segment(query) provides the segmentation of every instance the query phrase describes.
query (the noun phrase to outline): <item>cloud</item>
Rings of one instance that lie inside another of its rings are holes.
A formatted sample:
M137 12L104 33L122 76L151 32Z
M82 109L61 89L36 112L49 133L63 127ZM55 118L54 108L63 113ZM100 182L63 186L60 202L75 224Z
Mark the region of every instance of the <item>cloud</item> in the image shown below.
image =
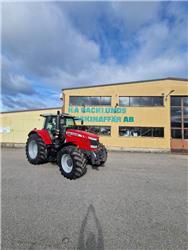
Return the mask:
M59 98L59 95L56 93L51 92L50 95L48 92L48 97L45 95L41 93L37 95L38 94L33 95L32 98L29 95L21 94L20 93L14 96L15 95L3 95L2 98L1 109L4 111L19 110L28 109L43 108L56 107L60 107L62 104Z
M120 82L153 78L158 78L170 76L187 77L187 33L188 29L187 12L188 3L134 2L46 2L4 3L2 5L2 88L4 110L38 107L39 108L59 105L59 96L61 88L104 83Z
M6 53L22 61L22 65L26 72L32 74L33 72L39 76L50 75L51 71L51 68L62 67L68 71L79 71L80 68L88 64L88 62L97 60L99 56L99 49L98 45L88 39L74 28L64 13L59 10L55 4L49 3L4 3L2 15L3 22L2 29L2 46L6 48Z
M5 94L14 95L18 93L29 95L31 96L32 95L36 93L36 92L32 86L32 82L28 79L22 74L15 71L17 62L9 60L7 57L3 56L2 57L2 71L1 80L2 94Z
M111 6L117 18L121 18L125 26L125 29L130 33L136 32L139 29L144 25L145 25L152 21L156 21L158 17L161 7L161 6L160 2L145 2L141 1L136 3L132 2L111 2Z
M72 2L68 2L62 5L61 3L58 5L62 12L67 14L71 19L73 23L77 25L78 29L88 37L93 38L97 38L98 35L103 28L103 22L110 24L110 28L117 27L120 31L121 27L124 32L129 31L131 34L135 32L144 25L152 20L156 20L158 16L161 7L160 2L126 2L121 1L117 2L83 2L79 3ZM107 29L109 27L104 27Z
M182 60L183 56L186 57L182 54L176 55L169 57L165 57L165 56L150 60L150 61L139 63L140 62L135 62L129 65L120 65L116 63L96 64L92 64L90 68L85 70L80 71L76 76L68 74L64 71L58 71L50 81L61 83L62 88L74 87L76 82L76 86L85 86L99 84L110 83L114 83L138 80L159 78L173 76L181 77L184 72L186 71L187 67L184 60Z
M32 99L25 96L23 97L23 96L19 94L20 95L14 96L9 95L3 96L2 101L3 104L7 111L8 110L19 110L21 106L25 108L23 109L29 109L34 108L39 105L42 107L44 106L44 103L40 100L35 98L35 100Z

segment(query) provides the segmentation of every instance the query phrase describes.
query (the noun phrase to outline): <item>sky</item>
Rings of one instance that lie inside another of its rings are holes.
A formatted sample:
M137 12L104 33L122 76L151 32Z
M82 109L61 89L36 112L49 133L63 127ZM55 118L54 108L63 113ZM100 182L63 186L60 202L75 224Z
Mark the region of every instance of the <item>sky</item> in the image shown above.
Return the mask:
M1 111L6 111L53 107L61 107L60 94L63 88L122 82L170 77L177 77L188 78L188 2L118 2L112 1L109 2L3 2L1 9L2 14L1 27L1 94L2 98Z

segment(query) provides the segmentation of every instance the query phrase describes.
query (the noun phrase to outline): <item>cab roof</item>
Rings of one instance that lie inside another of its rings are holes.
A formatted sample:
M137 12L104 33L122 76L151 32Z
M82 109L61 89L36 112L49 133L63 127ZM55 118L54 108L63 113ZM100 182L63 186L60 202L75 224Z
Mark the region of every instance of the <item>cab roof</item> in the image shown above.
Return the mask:
M56 117L57 115L58 114L47 113L45 114L41 114L39 115L43 117L47 117L51 116ZM66 113L61 113L60 116L63 117L70 117L74 118L76 117Z

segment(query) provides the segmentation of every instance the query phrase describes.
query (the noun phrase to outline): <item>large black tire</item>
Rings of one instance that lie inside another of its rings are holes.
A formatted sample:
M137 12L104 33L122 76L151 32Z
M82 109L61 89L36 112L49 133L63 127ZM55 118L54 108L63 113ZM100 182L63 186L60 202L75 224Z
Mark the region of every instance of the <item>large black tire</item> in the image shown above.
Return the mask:
M47 162L47 148L43 140L36 134L31 134L28 138L27 142L26 143L26 156L28 160L31 164L37 165L38 164L42 164ZM33 148L33 153L32 150L32 146ZM35 151L36 150L38 151Z
M100 162L99 166L104 165L107 160L108 153L105 146L101 143L99 143L99 146L100 150L102 155L103 153L104 159Z
M57 163L59 167L61 174L65 177L71 180L74 179L78 178L85 174L87 170L86 165L86 159L84 155L81 151L81 150L77 148L74 146L68 146L63 148L58 152L57 157Z

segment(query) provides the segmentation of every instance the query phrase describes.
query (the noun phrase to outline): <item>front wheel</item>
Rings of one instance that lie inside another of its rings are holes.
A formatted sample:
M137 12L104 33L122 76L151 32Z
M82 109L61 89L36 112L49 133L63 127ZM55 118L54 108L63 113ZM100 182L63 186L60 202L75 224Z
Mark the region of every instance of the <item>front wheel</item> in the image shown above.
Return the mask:
M108 153L106 147L101 143L100 142L100 147L103 157L102 162L101 160L101 165L103 165L107 160Z
M105 146L101 143L99 143L99 150L100 160L98 164L96 165L99 166L103 166L107 160L107 158L108 154Z
M74 146L67 146L62 149L59 152L57 156L57 161L61 174L65 177L71 180L71 179L75 179L80 177L85 174L87 169L86 166L86 160L84 155L79 149Z

